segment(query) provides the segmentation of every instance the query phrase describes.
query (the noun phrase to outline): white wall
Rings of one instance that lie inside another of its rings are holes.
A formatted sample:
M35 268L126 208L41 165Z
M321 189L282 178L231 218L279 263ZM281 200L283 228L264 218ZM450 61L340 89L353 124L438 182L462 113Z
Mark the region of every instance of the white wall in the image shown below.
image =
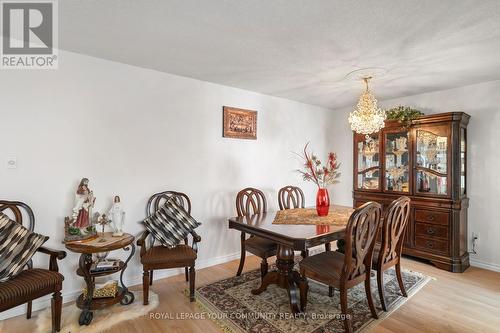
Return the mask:
M497 208L500 202L500 181L498 175L498 169L500 165L500 97L500 80L453 89L383 101L379 104L387 108L399 105L407 105L421 110L427 114L455 111L463 111L472 116L468 128L468 182L467 187L470 200L469 215L469 239L472 232L480 233L480 238L476 249L477 255L471 254L471 264L477 266L500 271L500 243L498 239L500 232L500 212ZM352 153L352 135L346 120L351 108L346 108L335 113L334 129L331 138L331 146L343 156L347 156ZM336 189L338 202L345 204L352 204L352 172L345 172L341 182ZM352 160L344 159L344 171L352 170Z
M202 267L235 258L239 255L239 233L227 228L227 218L235 215L234 200L237 191L249 185L265 190L271 210L277 206L277 189L288 184L300 185L304 189L309 205L314 203L315 191L313 184L303 184L300 176L292 171L301 165L291 151L299 152L308 140L319 154L324 154L331 114L329 110L242 90L148 70L67 52L60 52L59 70L53 71L3 71L0 75L0 198L24 201L32 207L36 215L36 231L51 236L46 245L63 250L63 217L70 214L75 189L81 177L88 177L97 198L96 209L100 211L109 209L113 195L119 194L127 212L126 231L138 236L143 227L136 222L143 220L146 201L151 194L167 189L183 191L192 199L193 215L203 223L198 232L203 238L199 251L198 267ZM257 141L222 138L222 105L258 110L258 137ZM63 295L67 301L77 295L84 281L75 274L78 255L68 252L68 257L60 263L60 270L65 276ZM132 283L140 283L142 274L137 254L125 278ZM18 169L6 169L7 156L18 156ZM37 255L36 266L47 266L47 258ZM18 312L2 312L2 318ZM36 303L35 308L46 304Z

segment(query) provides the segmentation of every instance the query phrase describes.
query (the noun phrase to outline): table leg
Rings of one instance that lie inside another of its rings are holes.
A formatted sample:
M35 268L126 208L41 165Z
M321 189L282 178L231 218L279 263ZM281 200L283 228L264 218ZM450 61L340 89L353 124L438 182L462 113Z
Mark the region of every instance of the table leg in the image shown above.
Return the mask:
M281 245L278 245L276 265L278 270L274 271L268 272L264 277L259 288L252 290L252 294L258 295L265 291L270 284L275 284L282 288L286 289L290 300L290 307L293 313L297 313L300 312L298 298L300 289L300 295L306 295L305 291L307 287L307 280L301 277L299 273L293 269L294 267L294 252L293 248Z
M341 239L337 240L337 252L343 253L344 255L345 251L345 243L344 239Z
M123 298L120 302L120 304L124 305L128 305L132 303L134 301L135 297L133 293L128 290L123 281L123 276L124 272L127 267L128 263L131 259L133 256L135 252L135 246L132 242L130 245L124 248L123 249L123 250L128 251L130 250L130 254L126 261L125 262L120 274L120 282L124 292L125 293Z
M94 284L93 279L90 273L90 267L92 263L92 254L81 254L79 261L79 267L83 275L87 288L87 295L83 309L79 318L79 325L89 325L91 322L94 314L90 311L93 295Z

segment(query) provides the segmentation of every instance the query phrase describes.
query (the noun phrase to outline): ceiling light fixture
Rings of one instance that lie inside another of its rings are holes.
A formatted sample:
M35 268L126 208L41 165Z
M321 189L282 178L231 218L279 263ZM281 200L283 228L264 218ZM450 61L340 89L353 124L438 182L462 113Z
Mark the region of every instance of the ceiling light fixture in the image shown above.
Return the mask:
M378 108L377 101L369 88L369 81L373 76L368 76L362 78L365 83L366 88L360 97L355 110L349 114L349 121L351 128L354 132L367 135L378 132L385 126L386 115L384 110Z

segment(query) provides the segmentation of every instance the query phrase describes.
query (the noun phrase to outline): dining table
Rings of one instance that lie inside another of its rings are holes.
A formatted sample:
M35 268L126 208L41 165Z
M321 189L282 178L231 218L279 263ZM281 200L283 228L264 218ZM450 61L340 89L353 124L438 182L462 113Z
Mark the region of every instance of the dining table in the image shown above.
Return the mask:
M269 285L274 284L287 290L292 313L299 313L306 301L306 293L308 286L307 279L301 276L298 270L294 268L295 251L305 252L309 248L343 239L347 222L353 211L351 207L332 205L330 209L328 216L318 216L315 208L303 208L275 211L270 211L257 214L250 214L242 216L232 217L228 219L230 229L234 229L250 235L267 239L277 244L276 269L268 272L264 275L258 288L251 291L255 296L263 293ZM299 305L299 295L301 301Z

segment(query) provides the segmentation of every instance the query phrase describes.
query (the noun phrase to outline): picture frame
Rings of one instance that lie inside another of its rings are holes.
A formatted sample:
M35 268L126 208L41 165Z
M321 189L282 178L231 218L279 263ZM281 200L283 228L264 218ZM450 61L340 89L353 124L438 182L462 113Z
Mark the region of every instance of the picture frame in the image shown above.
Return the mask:
M223 106L223 137L229 138L244 139L257 140L257 111L238 108L226 106Z

